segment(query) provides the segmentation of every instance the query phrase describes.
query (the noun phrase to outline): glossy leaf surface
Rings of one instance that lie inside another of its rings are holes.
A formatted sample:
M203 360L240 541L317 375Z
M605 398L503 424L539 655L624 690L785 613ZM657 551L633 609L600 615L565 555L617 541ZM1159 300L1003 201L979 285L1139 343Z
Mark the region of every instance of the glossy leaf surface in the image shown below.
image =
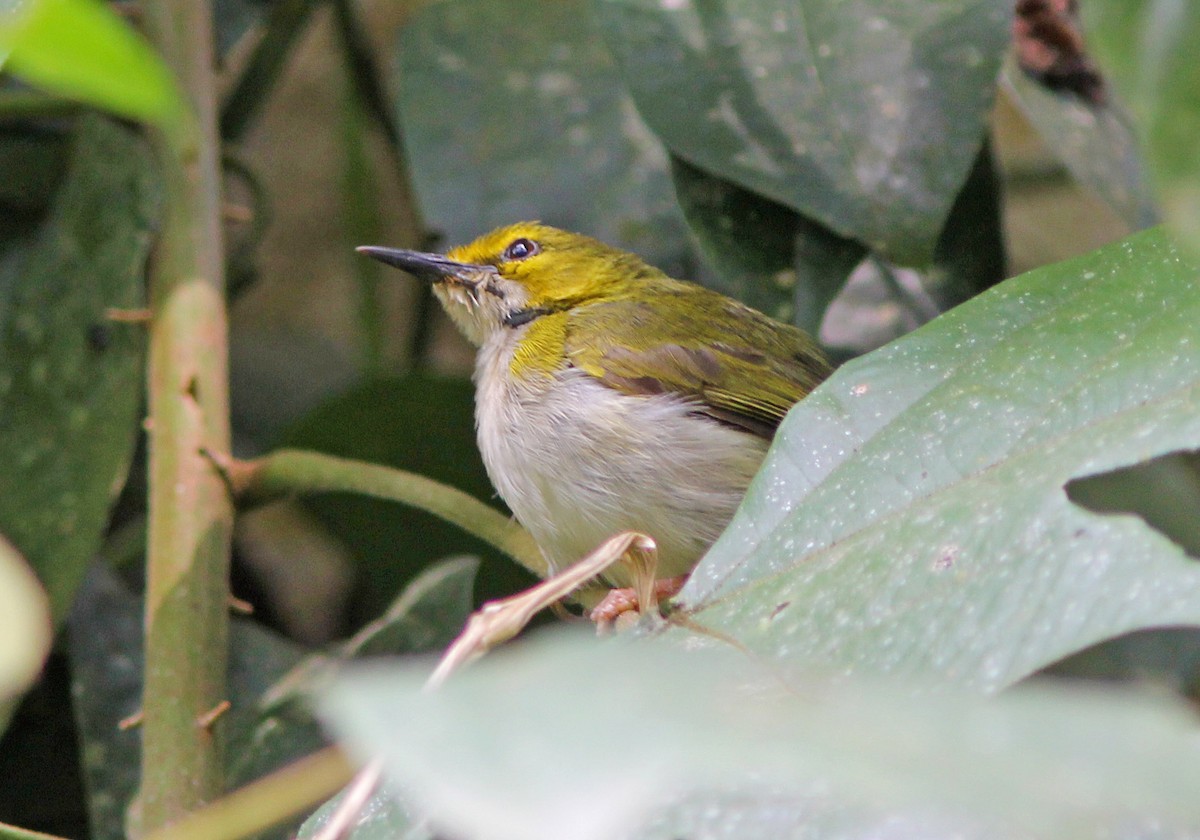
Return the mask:
M932 676L989 690L1007 685L1082 647L1143 627L1200 623L1200 565L1182 547L1133 516L1096 514L1068 501L1066 482L1200 445L1200 271L1158 229L1002 284L917 331L847 365L792 411L736 519L698 568L682 595L692 621L729 636L764 656L846 670Z
M644 119L675 155L798 212L903 264L928 262L951 207L979 149L1008 32L1010 7L994 0L855 0L849 3L825 0L719 1L594 0L606 37Z

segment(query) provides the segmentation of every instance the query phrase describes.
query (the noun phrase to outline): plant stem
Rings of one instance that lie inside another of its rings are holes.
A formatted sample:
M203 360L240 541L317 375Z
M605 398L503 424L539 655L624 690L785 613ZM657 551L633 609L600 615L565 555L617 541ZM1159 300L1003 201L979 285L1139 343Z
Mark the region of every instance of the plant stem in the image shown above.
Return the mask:
M295 450L281 450L253 461L223 461L221 465L239 502L254 502L294 494L344 491L398 502L430 512L494 546L540 577L548 576L547 564L527 531L508 517L460 490L420 475L398 469L311 452Z
M164 59L177 76L192 112L184 130L154 137L167 199L164 226L155 250L150 283L151 319L149 355L149 494L140 827L143 832L167 824L219 794L223 787L217 733L221 723L205 727L198 722L224 698L228 635L227 586L232 509L226 485L202 450L228 451L230 443L227 374L227 321L224 302L223 247L220 220L221 196L210 5L189 0L162 0L144 6L144 24Z
M216 801L163 831L157 832L146 840L212 840L216 838L237 838L253 836L290 817L312 807L335 793L352 778L352 769L337 748L327 748L275 771Z

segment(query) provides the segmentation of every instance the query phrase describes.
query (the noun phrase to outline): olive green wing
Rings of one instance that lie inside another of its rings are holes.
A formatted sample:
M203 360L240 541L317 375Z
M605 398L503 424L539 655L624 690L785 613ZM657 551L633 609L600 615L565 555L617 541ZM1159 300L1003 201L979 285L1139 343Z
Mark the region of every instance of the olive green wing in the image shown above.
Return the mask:
M801 331L700 287L688 287L641 300L620 300L593 304L572 312L567 325L565 351L568 360L609 387L634 395L675 394L695 402L699 412L769 440L788 410L832 371L813 341Z

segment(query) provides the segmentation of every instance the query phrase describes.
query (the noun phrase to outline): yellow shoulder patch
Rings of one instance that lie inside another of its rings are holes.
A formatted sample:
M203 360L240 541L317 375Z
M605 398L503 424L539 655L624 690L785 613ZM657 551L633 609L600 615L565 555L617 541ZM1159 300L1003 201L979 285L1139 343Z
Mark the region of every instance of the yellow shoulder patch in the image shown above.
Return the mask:
M540 374L551 374L563 366L567 326L567 312L556 312L539 317L530 323L517 347L510 364L509 372L517 380Z

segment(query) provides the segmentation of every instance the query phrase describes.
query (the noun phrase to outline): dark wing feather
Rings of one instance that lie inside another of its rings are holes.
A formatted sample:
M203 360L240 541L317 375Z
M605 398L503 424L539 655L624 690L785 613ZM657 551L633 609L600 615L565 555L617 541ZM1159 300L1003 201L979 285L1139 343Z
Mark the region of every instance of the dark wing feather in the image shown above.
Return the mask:
M718 420L769 440L788 410L830 373L830 367L812 340L804 333L701 287L679 284L642 301L614 300L587 305L572 312L568 320L565 351L570 362L612 388L630 394L675 394L696 402L697 410ZM724 325L737 324L737 335Z

